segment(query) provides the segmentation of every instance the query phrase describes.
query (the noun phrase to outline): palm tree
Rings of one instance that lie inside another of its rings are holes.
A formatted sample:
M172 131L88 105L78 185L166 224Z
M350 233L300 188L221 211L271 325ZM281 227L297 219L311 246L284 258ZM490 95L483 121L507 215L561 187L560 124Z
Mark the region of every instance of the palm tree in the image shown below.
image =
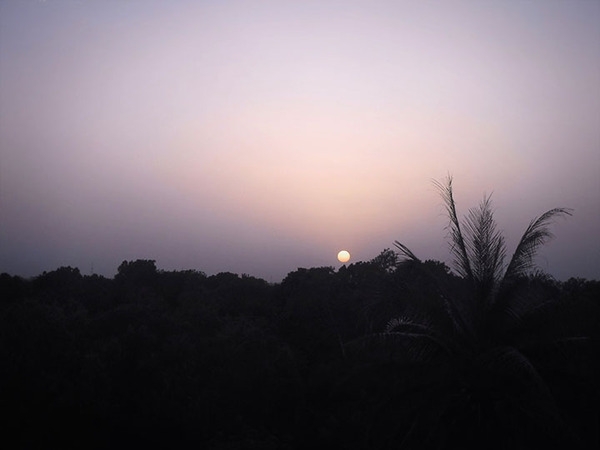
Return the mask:
M552 237L549 227L555 218L572 215L568 208L553 208L531 221L508 263L505 241L494 220L490 197L485 197L478 207L470 209L464 221L459 221L450 175L445 184L434 182L444 201L449 219L450 250L457 278L441 277L439 272L432 271L405 245L396 240L395 245L405 265L420 273L434 289L435 294L428 301L409 305L403 315L390 320L383 332L367 336L349 345L366 364L358 364L337 387L339 393L360 379L376 383L383 366L397 374L383 392L378 391L371 400L370 413L372 427L367 434L367 445L373 448L448 448L467 445L503 448L530 448L561 441L566 445L583 445L572 425L565 420L545 375L554 371L563 372L573 365L569 359L585 353L580 349L590 345L590 331L573 320L563 322L563 318L577 313L572 305L566 305L547 287L552 284L540 273L532 275L536 251ZM592 329L597 323L597 309L588 324ZM390 422L390 415L399 419Z
M450 302L444 298L444 304L457 332L468 335L471 339L481 342L489 328L489 321L491 312L507 308L512 313L510 302L511 296L518 285L535 267L534 260L538 249L553 237L549 226L555 218L572 214L572 210L565 208L554 208L532 220L522 236L509 262L505 264L507 252L504 237L498 230L494 219L490 195L485 197L477 208L470 209L463 223L459 222L452 186L452 177L448 176L446 184L434 181L444 201L449 220L450 251L453 257L453 266L457 274L464 279L469 287L469 298L463 298L461 302ZM396 240L395 245L402 257L413 262L421 262L408 247Z

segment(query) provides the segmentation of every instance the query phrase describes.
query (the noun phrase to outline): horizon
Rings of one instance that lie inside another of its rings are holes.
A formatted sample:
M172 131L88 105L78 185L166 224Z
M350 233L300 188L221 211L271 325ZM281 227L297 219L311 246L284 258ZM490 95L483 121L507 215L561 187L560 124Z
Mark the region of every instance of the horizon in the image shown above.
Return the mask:
M353 256L347 264L371 260L398 239L420 257L450 263L442 201L431 181L452 174L460 218L491 192L497 222L506 237L509 257L531 219L554 207L573 208L573 216L552 223L553 240L539 250L538 267L562 282L572 277L600 280L600 3L583 1L481 2L457 1L441 2L241 2L141 1L120 2L49 0L0 3L0 272L28 278L66 266L112 278L121 261L154 260L160 270L200 270L208 275L226 272L249 275L275 283L299 267L341 267L336 254L345 249Z

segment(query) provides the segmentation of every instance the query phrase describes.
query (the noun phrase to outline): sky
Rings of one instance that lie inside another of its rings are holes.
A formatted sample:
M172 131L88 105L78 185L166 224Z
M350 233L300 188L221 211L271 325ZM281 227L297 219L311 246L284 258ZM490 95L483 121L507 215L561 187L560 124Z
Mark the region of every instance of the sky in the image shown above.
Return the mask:
M299 267L340 266L335 255L344 248L352 254L350 262L368 261L399 239L421 258L450 262L442 201L432 182L453 175L456 201L461 216L490 193L510 254L531 219L554 207L572 207L575 214L552 225L556 238L540 250L539 267L561 281L574 277L600 279L600 4L594 0L421 1L306 1L0 0L0 272L29 277L64 266L78 267L82 274L113 276L122 260L153 259L161 270L195 269L210 274L226 271L278 281Z

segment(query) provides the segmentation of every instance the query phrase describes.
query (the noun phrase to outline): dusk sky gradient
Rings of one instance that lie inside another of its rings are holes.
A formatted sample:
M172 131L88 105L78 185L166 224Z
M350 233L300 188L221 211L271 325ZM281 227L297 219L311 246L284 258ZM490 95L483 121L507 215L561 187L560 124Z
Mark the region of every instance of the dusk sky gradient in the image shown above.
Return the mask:
M490 192L510 253L531 219L554 207L574 208L574 217L558 220L551 229L557 237L540 251L539 267L561 280L573 276L600 279L600 1L174 1L0 0L0 271L28 277L66 265L112 277L122 260L155 259L160 269L245 273L276 282L298 267L341 266L335 257L342 248L351 252L352 261L369 260L399 239L423 259L450 260L446 239L444 208L432 181L454 175L455 194L461 216Z

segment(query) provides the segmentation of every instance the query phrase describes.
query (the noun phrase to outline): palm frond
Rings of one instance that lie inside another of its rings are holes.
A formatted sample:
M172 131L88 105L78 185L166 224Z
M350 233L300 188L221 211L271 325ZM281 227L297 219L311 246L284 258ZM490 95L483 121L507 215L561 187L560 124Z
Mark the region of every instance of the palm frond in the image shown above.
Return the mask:
M399 318L394 318L388 321L384 330L385 333L390 333L402 328L406 328L408 327L422 331L426 333L432 333L435 331L431 325L426 319L422 319L418 321L407 317L397 317Z
M560 414L553 395L550 389L530 359L517 348L510 346L493 347L491 350L480 355L479 359L481 364L504 379L507 385L521 386L523 388L521 400L524 401L523 405L545 415L551 416L555 419L559 420ZM528 398L523 397L525 394Z
M410 262L418 263L415 267L426 277L429 284L433 285L436 290L443 310L446 316L450 321L454 330L461 334L470 334L473 330L468 326L470 322L463 317L464 313L442 293L446 290L440 285L442 280L432 272L426 264L422 264L422 261L405 245L396 240L394 244L398 249L401 257L405 258L405 261Z
M556 293L543 287L532 285L530 280L522 279L515 282L501 292L497 298L490 315L496 320L496 326L505 333L513 334L533 325L537 328L546 322L553 334L558 331L556 324L560 324L560 328L563 328L566 319L573 315L576 311L571 304L559 299Z
M554 394L532 361L517 348L510 346L496 347L481 356L480 362L498 377L500 384L509 389L504 389L505 396L516 402L519 408L533 425L538 424L542 425L546 432L551 434L554 441L568 443L570 447L581 448L581 442L573 430L564 420Z
M456 210L456 204L453 197L452 178L449 174L445 185L436 180L432 180L434 184L439 191L445 204L446 209L450 222L448 226L450 241L450 250L453 257L453 262L456 270L459 275L472 281L473 277L472 270L464 238L461 229L460 224Z
M504 238L500 232L496 229L496 223L493 216L493 211L491 205L491 198L488 196L482 200L479 207L470 209L464 223L466 239L466 247L469 258L474 279L478 285L491 289L501 278L506 251Z
M389 354L400 355L413 361L427 359L424 355L429 355L440 349L450 355L452 351L450 347L454 344L448 339L442 339L437 330L426 321L419 321L406 317L398 317L390 320L386 326L384 331L379 333L374 333L351 341L345 344L348 349L356 349L381 351L382 350Z
M535 267L534 258L540 246L544 245L547 241L554 237L550 231L549 226L556 216L572 216L572 210L567 208L555 208L546 212L539 217L532 220L521 238L505 272L504 280L508 281L526 275L531 269Z
M411 261L420 262L420 259L416 257L412 251L405 245L396 240L394 243L395 247L398 248L400 255L405 259Z

